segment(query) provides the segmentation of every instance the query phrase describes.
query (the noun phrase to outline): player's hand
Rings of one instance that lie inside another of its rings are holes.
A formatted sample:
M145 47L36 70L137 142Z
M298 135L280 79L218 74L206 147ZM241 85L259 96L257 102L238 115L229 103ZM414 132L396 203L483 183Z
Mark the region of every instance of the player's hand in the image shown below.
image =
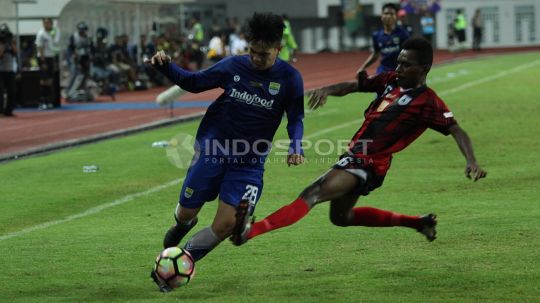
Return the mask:
M304 161L304 156L300 154L289 154L288 157L287 162L288 166L295 165L295 166L298 165L302 164Z
M324 104L326 104L328 94L324 88L320 88L312 90L311 90L305 93L309 97L308 104L310 110L314 110L320 107L324 106Z
M481 168L475 163L470 163L466 165L465 173L466 177L476 182L478 180L487 176L487 172Z
M364 78L367 74L365 70L366 69L362 67L360 68L356 71L355 77L358 81L360 77Z
M150 59L145 61L146 64L157 65L161 65L166 64L171 62L171 57L165 54L166 53L162 50L157 52L155 52L157 53L150 58Z

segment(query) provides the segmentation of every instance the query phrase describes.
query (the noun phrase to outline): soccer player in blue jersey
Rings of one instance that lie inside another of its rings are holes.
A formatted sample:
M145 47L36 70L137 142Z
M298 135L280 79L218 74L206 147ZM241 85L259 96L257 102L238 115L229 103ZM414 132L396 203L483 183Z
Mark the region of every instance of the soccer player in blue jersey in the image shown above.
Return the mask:
M377 61L381 57L380 64L376 70L376 74L388 71L394 71L397 66L397 58L402 48L403 42L409 38L409 34L407 30L397 25L397 17L398 9L396 5L388 2L387 4L383 5L381 18L383 26L383 28L373 33L372 38L372 52L357 72L357 75L364 71L370 66Z
M247 55L228 57L207 69L197 72L188 72L171 63L171 58L161 50L148 61L173 82L188 91L196 93L220 87L224 91L209 107L199 126L196 137L196 150L199 157L194 159L185 179L180 195L175 215L176 224L169 229L165 236L163 244L165 248L177 246L185 235L197 224L197 215L206 202L219 198L217 213L211 225L200 230L189 239L184 247L197 260L201 259L232 233L235 222L235 209L241 201L249 201L251 214L262 193L264 165L274 135L285 112L288 120L287 130L291 140L287 162L290 166L301 164L304 160L301 144L303 134L304 98L302 77L296 69L278 58L284 26L282 17L274 14L259 14L255 13L248 23L247 35L249 46Z

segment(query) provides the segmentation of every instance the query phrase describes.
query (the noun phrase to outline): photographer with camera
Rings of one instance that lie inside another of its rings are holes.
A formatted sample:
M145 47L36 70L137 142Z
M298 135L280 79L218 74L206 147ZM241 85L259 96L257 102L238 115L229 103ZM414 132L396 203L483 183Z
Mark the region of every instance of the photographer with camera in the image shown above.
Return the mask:
M72 65L70 69L71 74L71 78L67 88L67 93L66 100L70 102L81 101L93 101L94 98L88 89L87 80L90 78L91 58L94 48L92 39L88 34L88 26L83 20L76 25L77 30L70 36L67 55Z
M35 42L37 48L40 71L40 109L49 109L53 107L53 101L56 91L55 78L58 78L59 66L58 59L60 35L59 31L53 27L53 20L50 18L45 18L42 20L43 24L43 28L38 31Z
M0 112L9 117L14 116L13 109L15 105L15 87L16 65L17 46L12 34L7 24L0 25ZM6 94L7 98L4 97Z

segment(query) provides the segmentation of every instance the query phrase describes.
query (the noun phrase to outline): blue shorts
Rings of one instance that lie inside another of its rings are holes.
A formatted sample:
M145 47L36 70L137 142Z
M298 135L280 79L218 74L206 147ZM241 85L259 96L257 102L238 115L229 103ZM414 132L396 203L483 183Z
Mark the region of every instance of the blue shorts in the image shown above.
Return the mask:
M198 159L192 167L188 170L179 198L179 204L183 207L192 209L202 207L205 202L212 201L218 197L223 201L228 204L236 207L242 199L249 199L251 206L249 211L253 212L258 201L262 193L264 168L262 165L246 163L238 163L238 161L228 161L228 159L220 157L207 156Z

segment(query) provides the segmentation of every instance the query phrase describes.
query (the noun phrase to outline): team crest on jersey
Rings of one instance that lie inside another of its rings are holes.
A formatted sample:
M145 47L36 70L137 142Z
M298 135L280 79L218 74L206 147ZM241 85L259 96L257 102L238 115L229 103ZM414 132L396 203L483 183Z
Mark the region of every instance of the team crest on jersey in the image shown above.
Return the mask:
M239 82L240 80L240 76L239 75L235 75L233 78L233 79L235 82Z
M269 85L269 93L272 95L277 95L279 93L280 87L280 83L272 82L270 82Z
M394 44L399 44L400 40L399 37L393 37L393 40Z
M392 85L388 85L390 86L387 86L383 93L383 95L386 95L387 94L394 89Z
M410 102L413 98L407 95L403 95L397 102L398 104L403 106L409 104Z
M194 190L192 188L188 187L186 187L184 194L185 198L191 198L194 192Z

